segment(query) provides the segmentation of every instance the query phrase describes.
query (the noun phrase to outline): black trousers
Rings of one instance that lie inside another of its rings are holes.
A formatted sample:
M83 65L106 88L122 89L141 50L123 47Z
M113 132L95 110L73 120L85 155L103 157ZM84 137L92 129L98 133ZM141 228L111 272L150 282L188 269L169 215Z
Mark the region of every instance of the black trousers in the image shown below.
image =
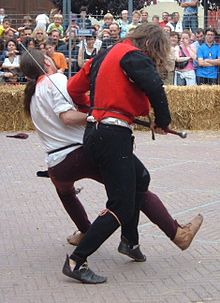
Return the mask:
M118 126L106 125L101 123L97 124L88 123L84 137L84 148L89 157L98 167L104 182L108 198L106 207L117 216L122 226L123 235L127 238L130 244L134 245L138 244L138 233L137 228L139 217L139 212L142 201L144 197L143 193L147 190L149 183L149 176L148 172L143 165L137 158L137 164L133 155L133 136L130 129ZM119 223L111 213L107 213L105 216L100 216L95 220L86 234L85 238L81 242L72 255L71 258L77 261L84 261L90 255L119 227ZM139 171L140 180L136 188L136 170Z

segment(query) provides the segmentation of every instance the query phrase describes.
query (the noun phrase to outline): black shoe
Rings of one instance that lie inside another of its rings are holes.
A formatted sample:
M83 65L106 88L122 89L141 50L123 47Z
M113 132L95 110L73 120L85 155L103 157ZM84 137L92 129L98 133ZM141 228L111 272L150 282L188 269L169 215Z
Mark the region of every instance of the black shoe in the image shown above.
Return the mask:
M85 263L77 270L71 270L69 263L69 257L67 254L66 260L65 262L62 270L63 274L69 277L77 280L83 283L88 284L98 284L103 283L107 281L107 279L108 278L97 275L91 270L88 268L87 263Z
M49 178L49 174L47 170L45 171L37 171L36 175L39 177L44 177Z
M136 248L130 248L129 244L127 239L122 236L121 239L121 241L118 247L118 252L123 254L126 255L131 258L137 262L145 262L146 260L146 256L142 254L139 244Z

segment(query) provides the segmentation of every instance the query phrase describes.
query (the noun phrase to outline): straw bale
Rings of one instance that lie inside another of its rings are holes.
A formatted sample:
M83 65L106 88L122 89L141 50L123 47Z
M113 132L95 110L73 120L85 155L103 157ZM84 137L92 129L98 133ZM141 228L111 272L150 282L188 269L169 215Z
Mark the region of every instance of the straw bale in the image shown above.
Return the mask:
M202 130L220 130L220 85L212 86L204 85L202 86L166 86L165 88L167 95L172 118L172 122L171 126L175 129ZM24 86L20 85L11 85L7 86L3 84L0 88L0 131L34 130L31 120L23 113L23 96ZM142 130L147 128L139 126L137 128ZM146 118L140 117L144 120Z
M9 131L28 130L32 130L34 129L33 125L31 121L25 114L23 108L23 96L24 86L22 85L1 85L0 88L0 131Z

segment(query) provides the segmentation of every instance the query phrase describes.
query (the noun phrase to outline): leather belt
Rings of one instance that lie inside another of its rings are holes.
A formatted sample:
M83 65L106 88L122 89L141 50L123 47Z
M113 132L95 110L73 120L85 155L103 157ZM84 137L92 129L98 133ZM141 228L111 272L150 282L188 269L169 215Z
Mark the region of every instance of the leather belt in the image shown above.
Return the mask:
M124 127L131 129L132 129L132 126L127 122L117 118L109 117L105 118L98 122L93 116L89 116L88 118L87 116L87 122L98 123L100 123L108 125L112 125Z

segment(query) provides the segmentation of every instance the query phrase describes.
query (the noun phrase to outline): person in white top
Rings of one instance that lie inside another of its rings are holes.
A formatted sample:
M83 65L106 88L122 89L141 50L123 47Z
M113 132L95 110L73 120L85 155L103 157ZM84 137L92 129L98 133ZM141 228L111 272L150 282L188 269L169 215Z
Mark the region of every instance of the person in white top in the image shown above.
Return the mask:
M180 17L179 12L173 12L171 15L171 20L165 25L168 25L171 29L171 31L176 31L174 32L182 33L183 29L182 26L182 22L180 21Z
M82 145L82 141L84 130L84 126L86 119L86 114L78 112L67 93L66 86L67 80L63 74L56 73L56 69L51 59L43 55L40 51L34 49L27 53L23 54L21 60L21 68L23 72L29 79L25 89L24 108L27 114L31 116L47 156L48 171L51 179L66 210L81 232L78 237L78 254L74 250L74 254L67 258L63 268L63 273L68 276L84 283L94 284L106 282L106 278L95 274L85 265L85 261L83 257L85 248L91 247L103 240L103 235L106 227L104 223L100 230L94 234L94 223L98 221L104 222L107 217L108 228L112 221L108 218L115 215L107 210L101 213L92 225L89 221L86 213L82 205L76 196L74 188L74 182L83 178L90 178L103 183L103 180L98 170L88 156ZM141 193L143 201L142 211L170 237L177 246L183 250L189 247L190 244L202 223L202 216L198 216L193 219L190 225L181 226L171 217L158 197L148 190ZM134 156L135 160L137 189L141 190L144 185L145 188L145 178L148 177L148 172L142 170L143 164ZM136 261L145 261L139 259L142 255L138 247L132 249L127 243L122 253L127 255ZM115 224L112 228L114 229L119 226L116 219ZM126 226L123 226L122 233L126 231ZM95 250L91 250L88 255L92 254ZM35 61L37 61L41 68L37 65ZM88 241L93 238L92 242Z

